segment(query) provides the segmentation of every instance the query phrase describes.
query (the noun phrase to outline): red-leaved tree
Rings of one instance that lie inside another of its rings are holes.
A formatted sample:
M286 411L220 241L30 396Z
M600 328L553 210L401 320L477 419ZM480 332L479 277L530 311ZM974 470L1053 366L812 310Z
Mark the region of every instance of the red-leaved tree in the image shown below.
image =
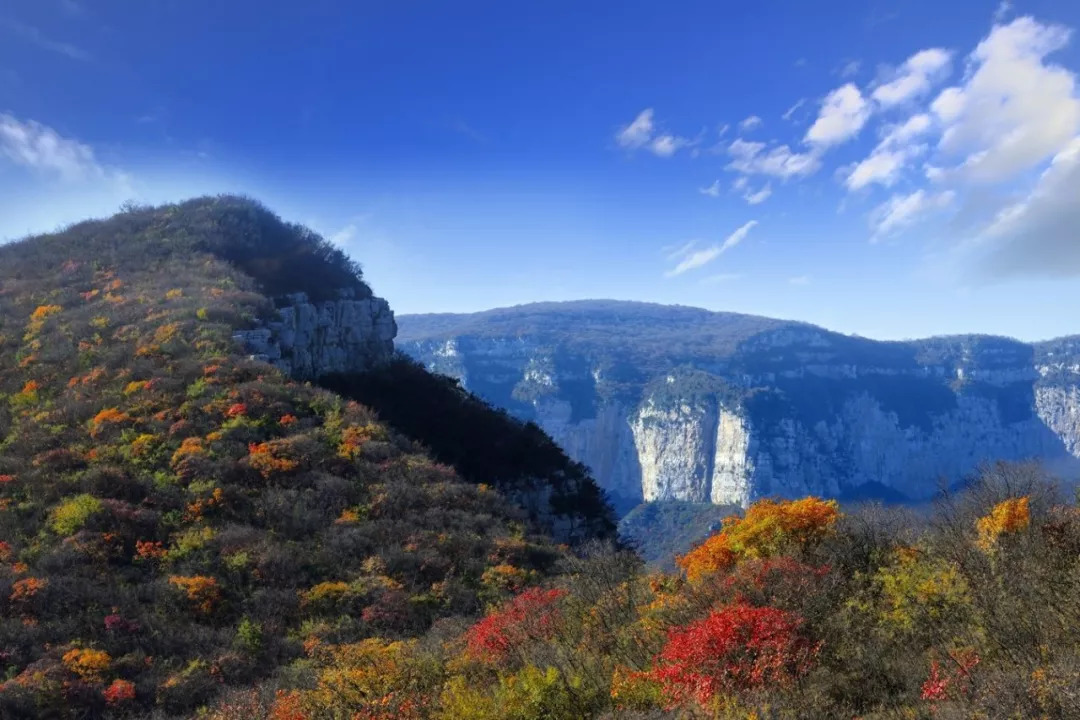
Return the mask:
M773 608L736 604L720 608L699 621L669 631L667 644L656 659L654 669L647 675L661 686L667 699L674 705L693 700L705 705L715 697L747 690L781 686L808 671L820 648L800 634L802 619L797 614Z
M473 658L495 662L503 660L513 651L529 641L548 639L552 637L559 619L557 601L566 594L566 590L530 588L509 601L498 610L483 618L468 631L466 638L468 652Z

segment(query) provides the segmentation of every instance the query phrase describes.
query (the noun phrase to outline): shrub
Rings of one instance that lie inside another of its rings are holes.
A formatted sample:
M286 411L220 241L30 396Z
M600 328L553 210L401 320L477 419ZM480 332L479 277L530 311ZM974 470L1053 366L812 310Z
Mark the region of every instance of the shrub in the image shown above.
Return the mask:
M670 702L683 703L692 700L705 706L716 696L752 689L781 686L804 674L810 667L820 648L800 635L802 619L795 614L771 608L757 608L744 605L731 605L712 612L706 617L687 626L674 628L669 632L667 644L657 658L649 677L660 685Z
M103 506L100 500L89 494L81 494L63 501L51 512L49 522L50 528L59 535L66 536L73 534L84 527L89 518L102 510Z

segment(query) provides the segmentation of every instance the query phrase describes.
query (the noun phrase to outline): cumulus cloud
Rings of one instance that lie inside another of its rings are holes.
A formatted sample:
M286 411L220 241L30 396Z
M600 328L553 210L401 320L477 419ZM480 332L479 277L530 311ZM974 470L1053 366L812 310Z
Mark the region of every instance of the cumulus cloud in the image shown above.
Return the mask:
M759 116L751 115L746 118L739 123L739 130L744 133L749 132L760 127L763 123L763 121Z
M881 140L868 157L855 165L846 176L845 184L849 190L857 191L875 183L888 187L894 184L910 161L926 152L928 148L927 144L915 141L932 129L932 120L928 114L922 113L912 116L903 123L887 128Z
M1018 276L1035 276L1080 277L1080 137L1076 137L1056 155L1030 194L1018 202L1003 209L979 237L980 260L977 264L983 274L995 278Z
M12 163L40 174L68 181L103 179L113 173L97 162L92 148L76 140L65 138L51 128L31 120L22 121L12 115L0 113L0 156Z
M830 92L824 99L816 121L806 133L805 142L823 148L842 143L856 136L865 124L871 114L872 108L855 85L848 83Z
M950 206L955 198L955 194L951 189L932 194L920 189L906 195L894 195L871 214L871 225L873 232L873 240L879 240L910 226L932 214Z
M668 254L668 260L673 261L678 260L676 266L665 273L665 277L673 277L702 267L710 263L722 254L735 247L742 242L753 228L758 224L756 220L751 220L734 231L721 243L697 250L698 241L692 241Z
M908 102L925 95L934 84L946 76L950 67L951 53L941 48L933 48L920 51L908 58L897 71L892 80L877 87L872 94L872 98L883 108L888 108Z
M647 108L639 113L635 119L617 132L615 138L620 147L630 150L645 149L660 157L671 157L680 149L692 144L690 140L668 133L658 133L654 120L654 112L653 108Z
M932 110L945 127L938 146L943 153L964 158L956 166L942 170L947 175L976 182L991 183L1004 181L1045 161L1061 150L1080 130L1080 100L1076 96L1075 75L1064 68L1046 63L1046 57L1066 45L1072 33L1062 26L1042 24L1029 17L1021 17L1006 25L996 25L971 54L969 71L962 85L945 89L932 103Z
M778 146L766 151L766 144L759 142L751 142L737 139L728 146L728 153L732 159L726 168L750 175L757 174L773 176L782 179L809 175L817 171L821 165L820 155L815 152L801 153L792 151L787 145Z

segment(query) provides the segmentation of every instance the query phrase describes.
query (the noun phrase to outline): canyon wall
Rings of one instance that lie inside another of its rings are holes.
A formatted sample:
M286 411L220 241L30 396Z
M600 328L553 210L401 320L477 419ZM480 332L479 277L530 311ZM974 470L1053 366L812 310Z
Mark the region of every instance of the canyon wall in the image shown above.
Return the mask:
M606 303L601 318L589 318L590 305L571 302L565 311L587 327L577 334L558 306L545 306L557 317L558 332L549 332L532 316L518 333L504 316L489 322L416 322L405 316L398 347L433 370L457 377L466 388L521 417L536 422L576 459L589 466L600 483L623 509L642 501L673 499L745 506L758 497L816 495L845 498L919 499L929 497L944 484L959 482L983 462L1038 459L1065 473L1080 467L1080 343L1076 338L1034 345L997 337L967 336L888 344L833 333L810 326L762 319L758 330L741 315L734 337L730 319L717 318L716 338L708 340L708 318L687 319L694 346L679 345L678 308L659 339L650 337L649 324L628 321L642 306ZM639 344L630 330L642 333Z

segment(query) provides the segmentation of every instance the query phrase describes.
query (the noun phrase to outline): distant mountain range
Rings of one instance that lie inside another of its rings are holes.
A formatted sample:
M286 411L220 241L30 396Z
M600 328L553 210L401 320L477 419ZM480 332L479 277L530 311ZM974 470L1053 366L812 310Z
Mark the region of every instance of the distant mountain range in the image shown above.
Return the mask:
M744 506L757 497L817 495L845 498L923 499L947 482L957 482L985 461L1037 458L1068 472L1080 463L1080 335L1031 345L1003 337L969 335L900 342L883 342L831 332L809 324L679 306L601 300L532 304L471 314L400 315L397 347L433 370L456 377L473 392L546 430L576 459L588 465L619 507L627 509L643 501L674 500Z

